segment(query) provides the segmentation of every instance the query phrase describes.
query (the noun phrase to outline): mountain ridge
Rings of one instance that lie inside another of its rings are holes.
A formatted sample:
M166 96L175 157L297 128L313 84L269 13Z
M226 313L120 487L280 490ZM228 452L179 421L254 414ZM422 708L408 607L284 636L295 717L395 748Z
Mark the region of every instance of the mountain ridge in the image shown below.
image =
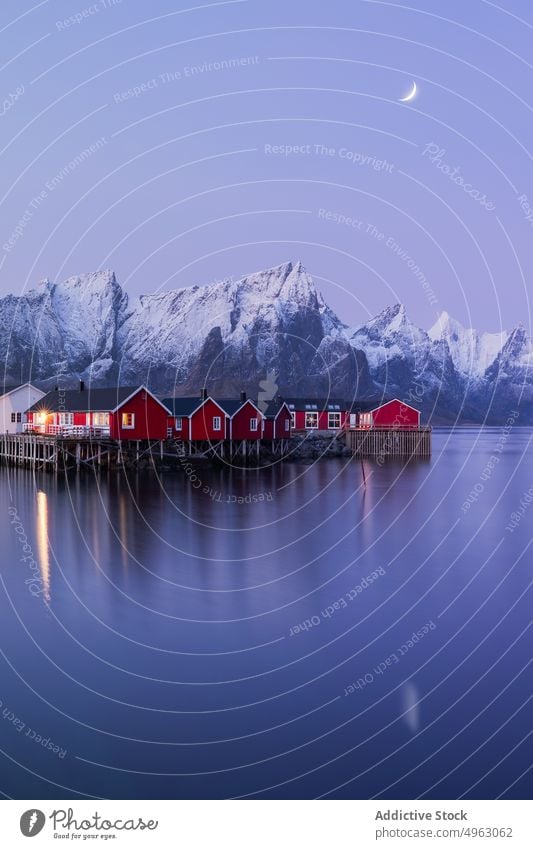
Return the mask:
M195 393L205 384L214 395L245 390L254 395L267 374L275 373L277 390L288 395L344 395L347 399L397 396L420 399L425 417L437 421L499 422L513 404L522 410L521 423L533 423L532 343L523 327L497 333L483 333L467 328L444 311L427 331L410 321L404 304L392 304L364 323L350 329L331 309L300 261L286 263L234 280L222 280L214 284L130 297L110 269L70 277L58 283L46 279L25 294L0 297L0 320L5 333L0 339L4 384L30 379L46 388L56 384L73 385L80 378L98 385L143 382L158 392L177 394Z

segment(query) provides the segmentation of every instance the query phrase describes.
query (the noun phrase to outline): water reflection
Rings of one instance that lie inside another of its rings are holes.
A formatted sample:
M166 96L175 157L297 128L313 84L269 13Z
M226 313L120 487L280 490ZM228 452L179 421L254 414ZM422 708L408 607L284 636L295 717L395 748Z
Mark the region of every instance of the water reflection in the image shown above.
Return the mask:
M43 595L46 601L50 602L51 597L50 590L50 576L49 521L48 498L44 491L39 490L37 493L37 505L36 518L38 558L43 590Z
M412 734L418 733L421 724L420 717L420 693L414 682L408 681L403 686L401 692L402 710L403 718Z
M460 508L494 452L494 435L458 435L449 449L436 433L432 461L376 463L365 458L366 489L359 461L330 460L308 466L289 464L259 473L200 468L206 491L194 489L183 473L127 475L34 476L20 468L0 477L0 515L15 507L35 557L34 575L22 560L20 533L11 522L2 541L0 611L0 648L12 667L3 665L1 701L27 724L69 751L64 763L1 722L2 749L31 772L4 766L3 787L14 798L44 798L53 780L71 792L116 798L222 798L247 794L293 798L338 797L434 798L528 796L530 679L525 674L530 653L531 522L524 520L512 535L504 528L531 481L531 463L517 454L531 436L516 432L508 442L481 499L464 516ZM430 620L438 626L378 675L369 675ZM362 680L366 683L345 696L347 684ZM53 583L53 603L42 605L34 596L50 598ZM252 500L259 493L272 493L271 500ZM363 581L380 566L379 580Z

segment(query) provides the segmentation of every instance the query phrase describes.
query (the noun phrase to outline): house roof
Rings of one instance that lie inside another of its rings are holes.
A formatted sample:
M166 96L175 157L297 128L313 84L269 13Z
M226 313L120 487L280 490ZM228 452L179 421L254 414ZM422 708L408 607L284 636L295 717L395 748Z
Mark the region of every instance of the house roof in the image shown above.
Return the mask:
M260 414L261 411L251 399L248 398L243 401L239 399L214 399L224 410L231 418L243 407L249 402Z
M329 398L319 398L305 397L303 398L286 398L284 399L291 411L316 412L337 412L344 411L346 407L345 399L328 397Z
M6 396L18 390L26 388L41 391L30 382L28 380L27 382L11 385L4 385L0 384L0 397Z
M276 418L283 406L288 406L286 401L279 399L270 401L263 413L266 418Z
M347 402L346 409L348 413L359 413L370 412L376 409L381 406L376 399L371 400L363 400L359 401ZM387 403L386 401L383 403Z
M360 413L369 412L373 412L378 410L394 401L396 401L406 407L408 407L418 413L421 411L406 402L396 398L389 398L378 401L376 399L372 400L355 401L352 405L348 407L348 412L351 413L362 412Z
M192 397L172 397L162 399L162 403L169 411L173 416L189 416L202 404L202 400L196 396Z
M182 416L187 417L193 415L206 401L210 401L217 405L221 410L227 414L227 412L220 401L209 396L204 399L197 396L191 397L173 397L162 399L161 402L169 411L174 416Z
M29 408L29 412L39 412L45 410L49 412L109 412L114 410L143 387L131 387L92 388L80 390L53 390L49 392Z

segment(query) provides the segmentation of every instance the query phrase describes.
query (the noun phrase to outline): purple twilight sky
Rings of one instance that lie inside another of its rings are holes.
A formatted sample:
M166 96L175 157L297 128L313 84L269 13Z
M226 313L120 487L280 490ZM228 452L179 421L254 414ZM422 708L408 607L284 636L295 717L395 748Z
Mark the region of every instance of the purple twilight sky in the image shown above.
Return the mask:
M530 331L529 281L533 270L533 188L530 146L531 122L533 10L528 0L451 0L447 3L350 0L310 3L306 0L238 0L208 3L126 0L4 0L0 14L2 49L0 294L19 293L46 277L53 280L110 266L130 293L138 294L231 278L300 258L332 306L347 323L360 323L394 301L403 301L412 320L427 328L444 309L467 325L493 331L522 322ZM400 103L415 81L419 92L412 101Z

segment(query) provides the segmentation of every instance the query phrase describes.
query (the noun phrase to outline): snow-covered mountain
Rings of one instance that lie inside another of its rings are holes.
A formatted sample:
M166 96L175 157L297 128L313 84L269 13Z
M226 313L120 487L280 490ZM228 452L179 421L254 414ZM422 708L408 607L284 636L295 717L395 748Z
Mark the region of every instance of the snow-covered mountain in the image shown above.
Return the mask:
M374 389L365 358L349 343L341 320L331 311L300 263L290 263L234 281L223 281L211 286L190 288L129 299L110 270L71 278L59 285L45 281L24 296L0 298L0 320L5 330L0 343L5 383L30 378L49 386L82 378L100 384L145 382L157 391L176 393L197 392L206 384L212 393L247 391L256 394L261 380L274 371L280 392L330 393L332 382L343 395L367 394Z
M129 299L110 270L73 277L59 284L46 281L24 295L0 298L0 351L4 364L3 380L8 383L31 378L45 387L60 383L66 386L81 378L100 384L145 382L156 391L177 395L196 392L205 384L214 395L245 390L254 395L269 373L281 393L376 398L395 395L410 400L435 420L499 421L520 404L522 423L533 422L532 343L522 327L506 332L480 334L443 313L428 332L411 323L402 304L391 305L370 321L350 330L329 307L300 263L288 263L238 280Z
M447 344L455 367L461 374L473 377L482 377L495 360L505 344L509 335L506 331L478 334L476 330L472 328L466 329L446 312L442 312L437 321L427 333L432 340L444 340Z

